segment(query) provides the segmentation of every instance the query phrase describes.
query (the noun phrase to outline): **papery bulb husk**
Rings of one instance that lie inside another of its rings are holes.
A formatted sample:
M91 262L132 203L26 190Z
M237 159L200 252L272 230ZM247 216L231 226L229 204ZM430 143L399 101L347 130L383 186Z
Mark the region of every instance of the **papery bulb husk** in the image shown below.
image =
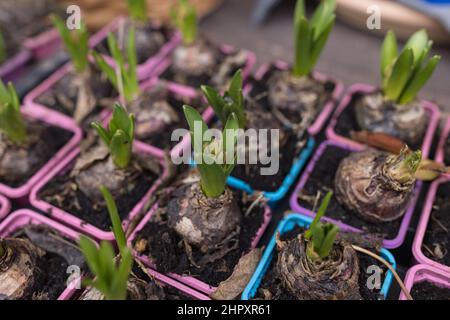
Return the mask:
M420 101L415 100L406 105L400 105L390 101L386 100L380 92L366 94L356 101L355 112L357 122L360 128L372 132L379 132L394 136L411 145L417 145L423 137L427 128L428 122L428 116Z
M36 281L44 271L40 269L39 265L40 265L39 261L45 253L42 249L34 245L29 241L24 239L9 238L2 240L2 245L7 253L2 257L0 257L0 300L4 299L13 300L25 299L25 297L30 296L33 292Z
M281 111L284 115L290 119L302 119L306 117L309 119L308 123L312 122L320 111L320 105L327 99L328 95L323 84L319 83L311 77L307 76L301 77L294 77L289 70L275 72L268 81L269 87L268 94L268 98L272 106Z
M413 192L414 184L415 180L411 180L410 183L400 184L396 181L386 174L385 166L391 156L390 153L370 149L353 153L341 161L335 176L335 194L338 201L348 209L357 214L366 221L378 223L392 221L397 219L404 215Z
M173 52L172 57L173 64L172 66L175 73L186 76L197 76L211 72L216 64L218 53L212 46L207 44L207 43L199 38L196 42L190 45L183 45L177 46Z
M175 229L178 234L188 243L199 248L204 252L211 251L221 246L234 234L238 232L241 219L241 211L233 192L229 189L225 189L224 193L220 196L216 198L209 198L205 196L200 187L199 179L188 176L185 181L190 181L180 185L171 193L167 208L168 222L169 226Z
M307 253L307 243L301 233L296 238L286 241L277 240L278 256L276 266L278 274L282 281L283 287L299 300L354 300L361 299L358 282L359 276L359 261L356 253L350 244L339 241L335 242L329 256L324 259L313 261L308 258Z

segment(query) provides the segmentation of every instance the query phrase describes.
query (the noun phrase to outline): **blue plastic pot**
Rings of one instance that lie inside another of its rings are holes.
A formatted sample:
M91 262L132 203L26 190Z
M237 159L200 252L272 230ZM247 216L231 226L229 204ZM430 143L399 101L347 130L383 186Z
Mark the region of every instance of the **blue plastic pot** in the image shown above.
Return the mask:
M276 244L276 235L278 231L282 235L297 226L304 227L308 227L313 219L308 217L295 213L289 215L281 221L276 231L268 245L258 265L256 270L241 296L242 300L248 300L253 298L256 294L258 288L272 260ZM381 294L386 298L391 285L393 276L391 272L388 270L381 289ZM395 270L396 268L396 263L392 254L387 249L381 248L380 255L390 263Z

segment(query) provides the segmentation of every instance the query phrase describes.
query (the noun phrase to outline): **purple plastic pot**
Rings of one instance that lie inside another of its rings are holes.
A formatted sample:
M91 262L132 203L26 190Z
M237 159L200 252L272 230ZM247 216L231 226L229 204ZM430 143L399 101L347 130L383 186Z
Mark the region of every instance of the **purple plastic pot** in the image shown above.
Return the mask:
M5 197L1 195L0 196L0 221L8 214L11 208L11 205L8 199Z
M173 273L169 273L168 276L197 290L208 295L208 296L215 291L216 287L214 287L202 281L190 276L185 276ZM262 236L270 221L272 214L270 209L266 204L265 206L264 219L261 226L258 230L255 236L252 241L251 246L252 249L255 248ZM128 239L128 244L131 248L134 239L135 239L139 231L141 231L145 226L151 219L153 214L158 208L158 204L155 204L145 216L133 232ZM148 258L147 256L141 255L134 251L134 255L146 265L149 267L154 268L154 266Z
M242 75L244 82L250 74L256 62L256 55L252 52L246 49L247 59L245 65L242 69ZM172 60L170 56L168 56L164 59L152 70L151 75L153 77L160 77L167 69L172 64ZM231 55L234 51L234 47L226 44L222 44L219 49L226 55ZM178 84L181 86L186 86L182 84ZM178 41L177 45L180 43Z
M23 45L26 50L30 51L33 58L37 60L45 59L53 54L60 47L62 43L58 31L54 28L53 28L41 33L36 36L28 38L23 41Z
M179 33L174 33L171 37L160 49L158 53L153 56L149 58L143 63L137 66L137 73L139 80L143 80L149 78L157 65L161 63L163 59L167 57L181 40L181 37ZM123 16L114 20L99 31L93 38L99 44L102 40L107 37L110 32L114 32L119 29L120 25L125 23L129 19ZM115 63L112 57L104 55L105 60L114 67ZM160 26L155 24L155 27ZM100 41L96 40L101 39Z
M31 224L34 225L45 225L55 230L63 236L68 239L76 243L80 239L81 234L66 227L46 217L28 209L21 209L16 211L10 215L4 220L0 224L0 237L6 237L19 230L23 227ZM73 294L76 290L75 288L66 288L61 294L58 298L58 300L68 300Z
M413 254L417 262L420 263L430 265L450 273L450 266L447 266L432 260L425 255L422 250L422 246L424 238L432 210L437 191L440 185L446 183L450 183L450 179L443 177L432 183L428 192L421 216L419 221L414 239L412 248Z
M445 272L441 270L428 265L423 264L419 264L414 266L408 270L404 281L405 287L408 289L409 293L415 284L425 281L429 282L439 287L450 288L450 274ZM402 291L398 300L406 300L407 298Z
M440 138L438 146L435 160L440 163L444 163L445 151L446 142L448 137L450 133L450 118L449 116L446 120L441 137Z
M35 207L57 220L98 240L113 240L115 235L110 231L102 230L59 208L39 198L40 191L53 179L57 176L65 175L72 168L77 157L80 153L80 148L76 148L73 152L64 159L47 175L41 179L31 191L30 198L30 203ZM126 230L132 219L139 215L161 182L168 174L167 169L161 157L161 152L150 146L139 144L134 144L134 152L147 155L150 157L157 158L160 162L162 170L161 176L149 187L149 189L142 199L138 202L124 220L122 224L125 230Z
M15 79L24 72L26 64L31 59L31 54L29 51L23 50L0 65L0 78L5 82L13 81Z
M315 217L315 212L301 206L298 201L297 198L298 193L303 189L321 156L329 146L335 146L342 149L352 151L359 151L365 148L362 146L351 146L345 143L328 140L326 140L319 146L305 171L303 173L290 199L290 205L293 211L303 214L310 217ZM415 187L414 194L411 199L406 212L401 219L401 224L397 236L392 239L383 239L383 247L391 249L401 246L405 238L408 227L411 220L422 185L422 181L417 181ZM362 230L339 221L326 217L323 218L326 220L334 223L345 231L362 232Z
M72 133L73 135L65 145L41 168L25 183L21 186L17 187L10 187L0 182L0 193L11 199L16 199L19 201L25 200L27 195L29 194L33 186L45 178L46 174L66 156L71 150L77 146L81 139L82 131L67 118L56 114L48 114L45 112L41 112L38 110L30 110L23 107L22 112L26 119L35 120L56 127L61 128Z
M343 91L343 85L341 82L334 79L326 75L316 71L314 71L312 75L315 80L322 81L329 81L333 82L335 87L329 100L325 104L322 110L308 129L308 133L314 136L319 133L331 114L334 108L335 102L338 101ZM260 81L265 75L269 70L272 64L264 64L255 72L255 80ZM289 65L286 61L278 60L273 62L273 66L278 69L283 70L289 69Z
M329 140L337 141L350 146L361 146L361 144L349 138L340 135L335 132L335 128L341 114L350 104L354 95L358 93L362 93L364 94L371 93L377 90L377 87L367 84L357 83L349 87L345 95L342 99L331 120L326 130L326 135ZM424 158L428 157L430 150L434 134L439 122L440 112L438 107L432 102L425 100L421 100L422 105L429 117L429 121L421 149Z

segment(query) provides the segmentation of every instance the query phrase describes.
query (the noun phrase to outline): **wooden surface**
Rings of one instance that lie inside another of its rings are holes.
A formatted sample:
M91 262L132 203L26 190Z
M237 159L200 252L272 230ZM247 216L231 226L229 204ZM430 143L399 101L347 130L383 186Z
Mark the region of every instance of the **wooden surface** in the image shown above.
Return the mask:
M206 17L201 26L206 35L212 37L217 41L228 43L240 47L247 48L255 52L258 58L257 65L278 58L286 59L292 61L293 54L292 35L292 12L294 8L295 1L283 0L281 4L275 8L263 26L259 27L254 27L250 25L249 21L255 0L225 0L224 4L215 12ZM318 69L343 81L346 86L359 82L374 84L379 84L379 49L383 38L374 33L360 31L338 21L331 35L328 43L318 64ZM432 51L441 55L442 60L434 75L427 85L421 92L421 97L436 101L445 115L450 115L450 47L437 47Z

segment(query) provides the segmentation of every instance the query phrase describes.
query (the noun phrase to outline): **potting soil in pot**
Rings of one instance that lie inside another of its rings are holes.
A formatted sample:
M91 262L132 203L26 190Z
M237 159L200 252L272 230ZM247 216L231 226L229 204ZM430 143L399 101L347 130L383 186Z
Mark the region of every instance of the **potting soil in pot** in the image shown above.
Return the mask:
M5 239L23 239L19 241L29 241L34 246L39 249L33 249L33 254L37 254L36 264L32 265L25 265L24 268L29 268L33 271L33 276L34 281L30 287L25 290L19 299L32 300L56 300L62 293L66 289L69 275L68 271L68 267L72 265L79 267L81 271L85 268L83 256L76 245L57 232L45 226L28 225L21 228L13 234ZM0 295L0 299L9 299L10 297Z
M432 210L422 244L422 251L428 258L450 267L450 214L450 182L439 185L434 201Z
M279 253L278 249L275 247L270 265L269 266L262 279L254 299L273 300L297 300L297 298L288 291L284 286L278 272L277 263ZM368 266L378 266L382 272L380 275L380 279L385 279L387 268L376 260L366 255L357 252L357 257L359 261L359 276L358 278L359 294L363 300L373 300L382 299L380 292L380 288L370 289L368 288L369 278L374 273L368 272ZM296 227L294 229L279 236L279 241L289 241L296 238L300 234L304 232L306 228ZM309 288L305 288L305 290L312 290ZM331 213L331 210L326 211Z
M341 160L348 156L352 152L333 146L328 146L315 165L304 187L298 194L298 202L302 207L313 210L318 192L322 195L335 190L335 175ZM381 235L382 237L391 239L396 237L401 223L401 218L387 223L371 223L361 218L355 213L345 208L337 201L336 197L332 197L327 212L328 217L342 222L353 227L358 228L368 233Z
M109 231L111 223L108 212L99 189L102 184L111 192L117 204L120 217L123 221L131 211L148 191L158 178L160 167L158 161L149 155L137 153L133 154L132 162L128 168L122 170L115 167L107 149L103 144L95 144L82 152L77 158L75 163L73 163L60 174L55 177L39 191L38 197L59 208L102 230Z
M394 107L389 107L389 103L386 103L385 109L383 113L385 121L380 121L377 131L381 131L386 134L394 136L404 141L411 149L416 150L421 148L425 135L426 128L429 121L429 117L426 111L424 116L417 125L413 121L402 125L406 127L396 128L395 118L396 120L396 112ZM335 132L339 135L350 138L352 132L357 132L363 130L358 123L356 111L355 111L361 101L367 94L359 93L355 93L348 105L339 116L336 123ZM382 95L379 93L375 93L374 95ZM402 106L405 108L409 106ZM381 128L385 128L382 131Z
M72 133L61 128L56 127L34 120L28 118L24 118L27 132L28 140L24 146L12 145L2 133L0 133L0 182L10 187L18 187L24 184L40 169L70 140Z
M445 146L444 145L445 151L445 156L444 160L445 164L450 165L450 134L449 137L447 139Z
M162 196L158 204L158 208L144 228L138 232L133 242L134 249L139 253L149 258L155 265L158 272L165 273L171 272L183 275L192 276L210 285L215 286L229 277L242 255L248 251L256 234L263 222L265 209L260 201L247 215L247 210L254 200L240 191L233 191L238 201L238 205L242 213L242 218L237 230L230 232L228 241L222 246L217 246L214 251L203 252L199 247L187 244L173 228L169 226L167 212L170 205L169 198Z
M427 281L423 281L414 284L411 290L411 294L414 300L450 300L450 289L448 288L441 287Z

